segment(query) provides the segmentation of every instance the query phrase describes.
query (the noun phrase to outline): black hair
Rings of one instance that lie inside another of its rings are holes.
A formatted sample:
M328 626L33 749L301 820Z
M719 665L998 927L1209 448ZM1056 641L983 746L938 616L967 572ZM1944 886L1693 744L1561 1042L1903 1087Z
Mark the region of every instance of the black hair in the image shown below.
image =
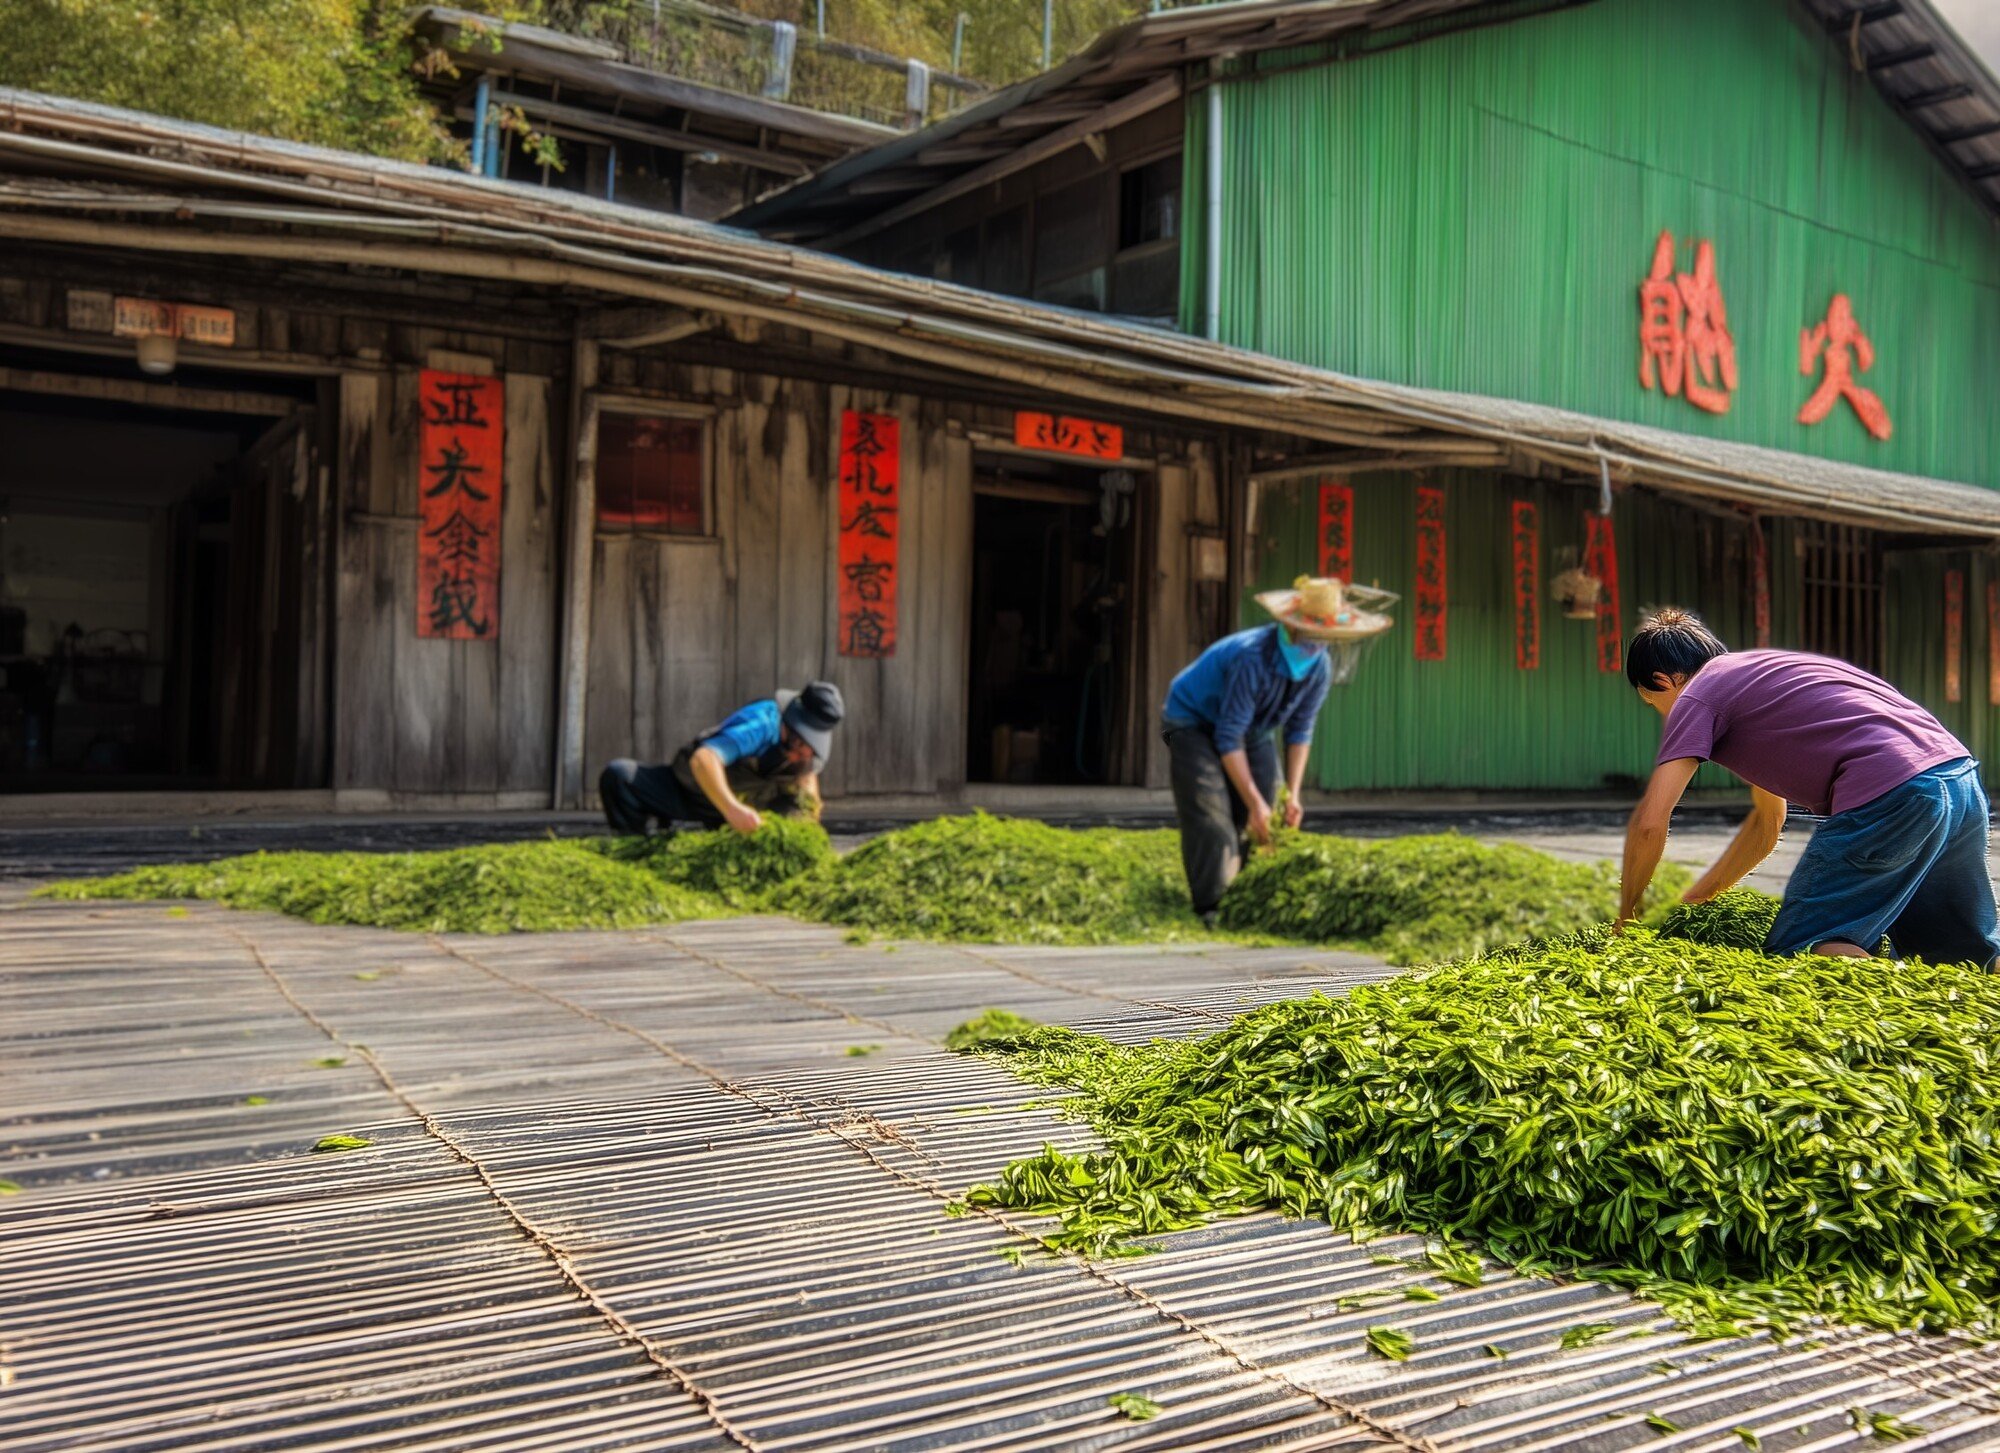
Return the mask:
M1626 674L1634 688L1655 689L1655 675L1692 677L1710 661L1729 650L1693 612L1669 606L1645 614L1626 651Z

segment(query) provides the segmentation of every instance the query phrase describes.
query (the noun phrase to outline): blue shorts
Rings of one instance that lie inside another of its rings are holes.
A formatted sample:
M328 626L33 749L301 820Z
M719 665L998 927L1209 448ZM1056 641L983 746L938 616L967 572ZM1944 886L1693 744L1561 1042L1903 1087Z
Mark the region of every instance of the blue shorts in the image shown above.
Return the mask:
M1795 955L1832 940L1873 951L1886 935L1898 955L1938 963L1992 964L2000 952L1994 892L1987 868L1988 803L1975 760L1964 758L1923 773L1867 804L1827 817L1812 837L1788 882L1782 906L1765 945L1767 952Z

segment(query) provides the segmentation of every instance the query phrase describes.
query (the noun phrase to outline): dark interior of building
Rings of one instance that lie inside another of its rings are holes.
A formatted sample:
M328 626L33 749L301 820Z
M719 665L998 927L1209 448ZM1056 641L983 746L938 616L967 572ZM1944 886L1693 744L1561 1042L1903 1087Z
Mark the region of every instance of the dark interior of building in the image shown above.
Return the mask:
M1131 473L1042 459L980 456L975 485L968 779L975 782L1077 784L1122 782L1127 751L1125 713L1133 665L1131 608L1138 493Z
M254 394L236 389L243 379L181 375L147 395L131 387L139 376L129 359L0 355L0 432L0 792L293 785L287 752L297 733L296 644L302 580L294 564L300 531L297 432L310 427L313 384L258 378ZM257 411L171 406L181 396L213 406L239 400Z

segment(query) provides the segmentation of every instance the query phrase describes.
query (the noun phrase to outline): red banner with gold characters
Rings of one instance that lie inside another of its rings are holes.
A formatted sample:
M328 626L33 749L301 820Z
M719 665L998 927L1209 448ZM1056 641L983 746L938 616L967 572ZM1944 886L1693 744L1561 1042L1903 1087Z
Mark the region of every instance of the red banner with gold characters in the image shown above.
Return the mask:
M1337 578L1345 584L1353 584L1353 490L1345 481L1328 480L1321 483L1318 491L1317 574L1323 578Z
M846 410L842 416L839 464L838 651L841 656L878 659L894 655L897 629L897 576L900 458L900 426L898 416Z
M1601 582L1596 621L1596 643L1599 671L1613 675L1622 669L1622 633L1618 565L1613 520L1607 515L1592 513L1587 516L1585 569Z
M1945 572L1945 608L1944 631L1945 667L1944 676L1946 701L1955 703L1963 700L1963 656L1965 592L1963 570L1950 569Z
M1096 421L1021 410L1016 414L1015 443L1020 447L1101 459L1118 459L1124 457L1123 427Z
M1512 576L1514 599L1514 633L1517 668L1524 671L1539 669L1541 644L1540 545L1537 505L1532 501L1518 500L1512 503Z
M419 381L418 636L460 640L496 640L500 631L499 594L502 543L504 384L499 377L422 370Z
M1750 520L1753 620L1755 645L1757 649L1767 649L1771 646L1772 628L1770 570L1764 525L1761 518L1753 515Z
M1446 659L1448 639L1448 614L1445 500L1444 489L1420 485L1416 491L1415 658L1433 662Z

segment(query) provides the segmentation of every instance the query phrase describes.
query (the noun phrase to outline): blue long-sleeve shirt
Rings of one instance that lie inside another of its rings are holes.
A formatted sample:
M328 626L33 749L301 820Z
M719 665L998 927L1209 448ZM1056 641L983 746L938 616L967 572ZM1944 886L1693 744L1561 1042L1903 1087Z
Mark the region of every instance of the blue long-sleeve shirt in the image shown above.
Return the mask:
M1308 744L1331 683L1331 663L1324 655L1303 678L1294 682L1282 658L1276 623L1231 634L1213 645L1174 678L1162 714L1167 726L1205 725L1211 728L1219 754L1242 750L1248 737L1265 735L1282 727L1286 745Z

